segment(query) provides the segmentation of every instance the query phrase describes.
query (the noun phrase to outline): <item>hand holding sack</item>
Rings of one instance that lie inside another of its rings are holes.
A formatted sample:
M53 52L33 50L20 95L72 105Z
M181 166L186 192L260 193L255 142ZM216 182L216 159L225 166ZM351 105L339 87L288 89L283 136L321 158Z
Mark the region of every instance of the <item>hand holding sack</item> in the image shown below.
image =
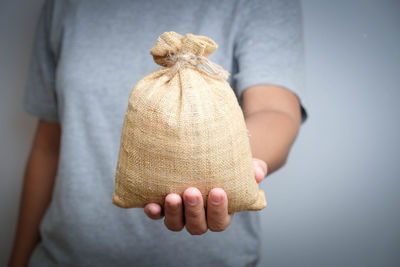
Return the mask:
M208 56L217 49L217 44L208 37L189 34L183 36L173 32L166 32L160 36L155 45L150 51L155 62L164 67L147 75L134 86L130 95L122 131L119 155L115 178L115 189L112 200L115 205L124 208L143 208L146 204L154 202L163 205L166 195L170 193L182 194L185 189L194 186L202 192L205 206L208 193L212 188L219 187L226 191L228 198L228 209L230 213L245 210L260 210L266 206L264 191L260 190L255 180L248 134L242 111L233 90L226 81L229 74L220 66L208 60Z

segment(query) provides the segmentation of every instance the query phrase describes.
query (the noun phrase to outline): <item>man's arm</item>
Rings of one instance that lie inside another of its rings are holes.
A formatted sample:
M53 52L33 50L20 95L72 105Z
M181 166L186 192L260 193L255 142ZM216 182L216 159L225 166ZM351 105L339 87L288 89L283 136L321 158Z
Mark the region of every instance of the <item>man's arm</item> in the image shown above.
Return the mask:
M61 132L59 124L39 121L31 151L26 167L17 228L13 249L10 260L9 266L26 266L30 256L35 246L39 240L39 225L51 199L52 191L57 169L60 143L60 138Z
M253 157L261 159L267 163L268 174L274 172L285 164L290 148L294 141L299 130L301 122L301 110L299 100L295 94L288 90L282 87L270 85L259 85L250 87L244 91L242 103L244 116L250 135L250 139L251 149Z

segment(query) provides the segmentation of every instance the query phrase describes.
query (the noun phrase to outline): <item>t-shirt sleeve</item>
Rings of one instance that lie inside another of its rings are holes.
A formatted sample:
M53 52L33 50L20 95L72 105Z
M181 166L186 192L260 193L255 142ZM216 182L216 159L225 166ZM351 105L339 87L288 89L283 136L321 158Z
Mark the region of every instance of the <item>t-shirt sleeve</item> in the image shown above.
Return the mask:
M244 91L251 86L263 84L270 84L284 87L295 93L298 97L301 103L302 121L306 120L307 114L304 108L305 92L304 48L303 46L301 9L299 1L287 0L273 0L269 1L261 0L246 1L240 12L242 17L236 36L236 40L234 53L237 63L238 71L232 76L236 85L237 94L240 102Z
M33 48L31 56L27 82L26 82L22 104L23 109L28 113L46 121L53 122L58 122L57 99L55 87L56 58L52 50L50 40L52 3L50 1L46 1L42 8L38 22L36 27L36 31L33 44Z

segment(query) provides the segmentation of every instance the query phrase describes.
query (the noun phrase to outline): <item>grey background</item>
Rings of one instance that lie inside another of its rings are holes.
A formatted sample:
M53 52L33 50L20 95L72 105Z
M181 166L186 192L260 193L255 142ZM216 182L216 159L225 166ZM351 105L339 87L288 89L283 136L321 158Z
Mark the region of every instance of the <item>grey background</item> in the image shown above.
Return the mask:
M304 100L309 114L309 119L303 127L290 155L287 165L262 183L268 199L268 207L262 211L263 241L261 266L400 266L400 220L399 207L400 165L399 124L400 110L398 102L400 98L400 1L379 0L342 0L338 1L320 0L303 0L303 5L307 71L307 94ZM0 3L0 265L5 266L10 251L16 223L23 172L37 120L25 114L21 108L21 98L27 74L33 32L42 0L19 0Z

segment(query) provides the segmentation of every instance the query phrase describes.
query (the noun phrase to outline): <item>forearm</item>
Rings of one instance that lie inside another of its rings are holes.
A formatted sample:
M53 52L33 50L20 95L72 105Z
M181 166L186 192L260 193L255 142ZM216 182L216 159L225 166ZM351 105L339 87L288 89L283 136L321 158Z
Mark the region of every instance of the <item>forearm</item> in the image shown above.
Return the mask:
M253 156L254 157L264 160L268 166L268 174L269 174L283 166L286 161L290 148L293 143L298 132L299 126L297 122L293 121L293 119L285 113L277 111L260 111L249 115L245 118L246 124L250 134L250 143Z
M253 157L264 160L268 166L268 175L283 166L286 161L290 148L294 141L299 130L301 122L300 102L296 95L287 89L282 87L271 85L260 85L249 87L243 94L243 112L245 120L250 136L249 138Z
M25 171L23 188L21 198L19 216L13 250L10 260L9 266L25 266L35 246L39 240L39 224L50 202L58 163L58 138L49 138L45 136L38 136L38 133L35 138Z

